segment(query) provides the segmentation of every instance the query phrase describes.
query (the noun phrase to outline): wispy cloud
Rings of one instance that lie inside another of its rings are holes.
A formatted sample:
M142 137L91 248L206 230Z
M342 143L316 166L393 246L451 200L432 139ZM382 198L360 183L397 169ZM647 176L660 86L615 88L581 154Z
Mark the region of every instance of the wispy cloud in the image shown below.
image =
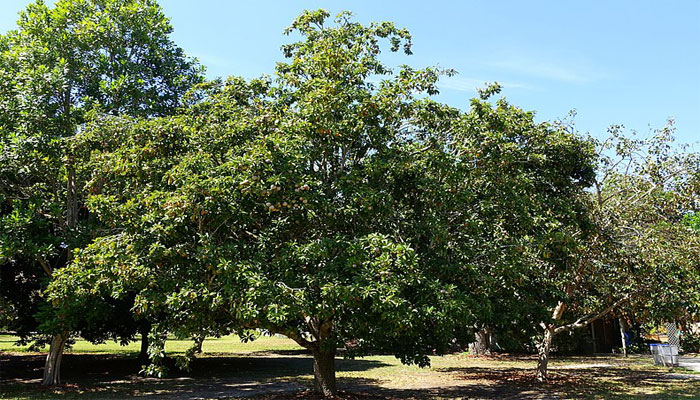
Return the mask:
M195 57L203 64L207 66L220 67L225 68L230 67L234 64L230 60L225 57L218 56L204 53L193 53L188 55Z
M494 80L472 78L466 77L454 76L452 77L442 77L438 83L438 88L445 90L450 90L466 92L476 92L476 89L485 87L487 83L492 83ZM513 82L505 82L496 80L503 88L513 88L531 90L535 89L533 86L521 83Z
M608 78L609 74L596 69L589 64L581 61L577 62L554 61L543 58L520 57L510 57L500 60L487 63L488 67L532 77L541 78L556 81L578 84L584 84Z

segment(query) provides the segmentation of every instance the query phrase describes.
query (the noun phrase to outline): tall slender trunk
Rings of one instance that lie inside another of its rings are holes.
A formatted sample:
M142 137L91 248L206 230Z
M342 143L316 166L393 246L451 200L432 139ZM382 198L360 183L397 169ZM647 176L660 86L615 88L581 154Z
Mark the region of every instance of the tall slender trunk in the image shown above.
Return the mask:
M628 355L627 353L626 336L625 338L626 325L624 320L621 315L619 318L619 326L621 338L622 347L622 351L625 357L629 356Z
M590 325L591 331L593 349L593 353L597 353L598 352L597 345L597 340L595 332L595 326L592 322Z
M313 349L313 366L315 382L315 391L327 397L333 396L337 393L335 371L335 350L331 351L325 351L318 349Z
M67 333L55 335L50 345L50 349L46 359L42 383L42 385L59 385L61 381L60 371L63 352L67 338Z
M148 353L149 341L148 337L151 330L151 323L146 320L142 320L140 324L141 344L139 357L139 361L146 363L149 359Z
M64 238L73 234L73 230L77 224L78 202L77 196L76 175L74 163L74 157L69 150L66 155L66 169L67 173L66 194L66 215L64 231ZM54 336L50 345L49 352L46 359L44 370L43 385L57 385L61 383L60 374L62 356L69 333L64 332ZM64 101L64 111L68 117L70 113L70 88L69 88ZM69 246L67 249L67 264L72 260L72 250ZM72 133L72 127L69 121L66 128L67 130L67 135Z
M551 345L554 334L554 326L550 326L545 329L543 339L539 346L538 351L538 360L536 377L538 381L543 382L547 380L548 376L548 364Z

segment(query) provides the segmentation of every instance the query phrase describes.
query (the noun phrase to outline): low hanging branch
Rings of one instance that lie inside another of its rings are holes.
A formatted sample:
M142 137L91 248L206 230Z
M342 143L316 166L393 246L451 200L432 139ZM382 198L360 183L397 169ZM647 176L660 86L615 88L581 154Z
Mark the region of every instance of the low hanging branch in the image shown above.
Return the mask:
M589 318L583 317L572 323L558 327L554 329L554 333L557 334L562 332L574 330L575 329L584 327L596 320L604 316L620 305L630 299L629 293L597 314Z
M41 257L37 257L36 259L42 267L47 276L50 277L52 276L52 269L48 263L45 259Z

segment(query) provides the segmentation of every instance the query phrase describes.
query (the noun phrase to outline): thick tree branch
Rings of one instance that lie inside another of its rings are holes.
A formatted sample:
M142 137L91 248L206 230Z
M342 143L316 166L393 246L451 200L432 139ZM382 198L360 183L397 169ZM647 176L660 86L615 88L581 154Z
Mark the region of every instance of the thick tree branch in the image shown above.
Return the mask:
M41 257L37 257L37 260L42 267L46 274L50 277L52 276L52 270L50 266L46 260Z
M629 299L629 294L620 299L597 314L587 319L585 317L579 318L576 322L558 327L553 330L555 334L562 332L584 327L596 320L604 316L623 303Z
M293 340L298 344L303 347L309 350L313 350L315 347L315 342L309 341L304 338L300 333L293 329L282 329L282 327L274 327L265 329L271 333L280 334L285 336Z

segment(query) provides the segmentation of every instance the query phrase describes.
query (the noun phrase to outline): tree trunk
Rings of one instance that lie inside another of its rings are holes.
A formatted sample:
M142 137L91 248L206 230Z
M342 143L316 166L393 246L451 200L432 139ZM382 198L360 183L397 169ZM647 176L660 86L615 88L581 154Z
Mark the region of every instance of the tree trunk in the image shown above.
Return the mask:
M469 350L470 354L477 355L491 355L491 337L490 332L486 329L482 329L477 331L475 337L475 342L469 344Z
M538 349L538 357L537 372L536 377L538 381L543 382L547 380L547 370L548 364L551 345L554 334L554 326L550 326L545 329L544 333L544 337Z
M60 370L63 352L67 338L67 334L57 334L52 340L48 354L46 359L43 378L42 385L58 385L61 383Z
M337 392L336 386L335 367L335 351L327 352L316 348L313 352L313 364L315 383L315 391L326 397L334 396Z
M148 336L151 330L151 323L145 320L143 320L140 325L141 342L141 346L140 350L139 359L142 362L148 362L149 358L148 353L149 341Z
M625 357L629 356L628 355L627 353L626 336L625 338L626 325L624 319L621 317L619 317L619 326L621 338L622 347L622 351Z
M542 327L544 328L544 335L543 340L538 349L538 360L536 377L538 381L543 382L547 380L547 370L551 345L555 332L555 324L546 324L542 323ZM552 314L552 319L555 321L559 321L567 307L566 303L559 301ZM568 284L566 289L567 293L571 292L573 286Z
M194 342L195 340L196 348L195 353L197 354L201 354L202 352L203 341L204 341L206 337L202 335L200 336L195 337Z
M64 239L74 234L73 229L77 226L78 208L78 203L76 179L76 174L74 164L74 156L69 150L66 154L65 168L67 173L66 178L66 209L65 226L61 223ZM68 338L69 332L64 332L53 337L45 363L42 385L57 385L61 383L60 371L63 352ZM70 117L71 109L71 85L69 84L67 88L63 93L63 115L65 119L65 133L66 137L72 136L76 133ZM68 264L72 259L72 248L66 247L67 255L66 259ZM63 222L60 217L59 221Z

